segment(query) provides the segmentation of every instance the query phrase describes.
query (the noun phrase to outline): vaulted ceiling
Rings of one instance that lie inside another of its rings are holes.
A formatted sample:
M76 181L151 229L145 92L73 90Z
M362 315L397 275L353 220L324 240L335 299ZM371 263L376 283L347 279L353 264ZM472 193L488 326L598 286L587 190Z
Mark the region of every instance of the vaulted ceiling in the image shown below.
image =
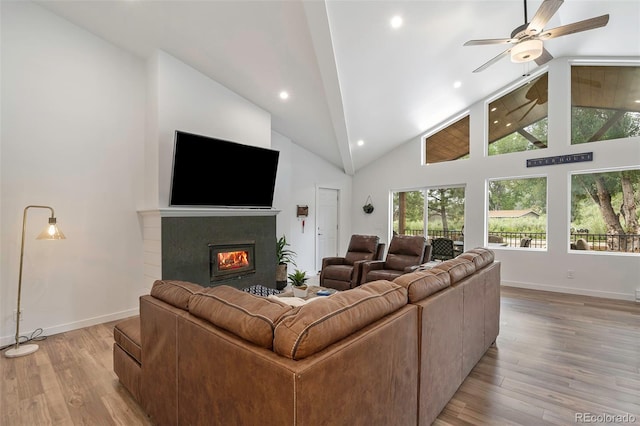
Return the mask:
M259 0L252 1L186 0L152 1L148 0L64 1L48 0L38 4L118 46L146 59L160 48L271 113L273 129L348 173L353 174L394 148L420 135L535 68L535 63L515 64L504 58L480 73L471 72L505 49L504 45L462 47L469 39L504 38L524 22L524 6L521 0L415 0L411 1ZM545 41L544 45L554 57L640 57L640 0L566 0L545 28L552 28L604 14L610 14L609 24L605 27ZM529 21L542 2L528 1ZM394 16L402 17L403 25L394 29L390 23ZM287 101L279 98L281 90L290 93Z

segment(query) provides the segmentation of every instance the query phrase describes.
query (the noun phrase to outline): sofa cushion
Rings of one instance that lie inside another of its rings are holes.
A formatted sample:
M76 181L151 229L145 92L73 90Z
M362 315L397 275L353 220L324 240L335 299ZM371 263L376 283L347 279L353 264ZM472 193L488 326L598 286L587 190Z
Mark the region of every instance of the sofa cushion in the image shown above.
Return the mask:
M191 296L189 307L190 313L259 346L269 349L273 347L273 331L276 323L282 315L292 310L292 307L275 299L256 296L229 286L222 285L204 290Z
M173 280L156 280L153 285L150 294L154 297L181 309L188 310L189 306L189 300L190 296L205 288L195 283Z
M289 315L284 316L275 328L274 339L274 351L283 356L293 359L303 359L319 351L359 330L385 316L399 309L407 303L407 293L405 288L388 281L374 281L360 286L354 289L343 291L327 297L322 300L299 307Z
M449 273L450 277L451 285L474 273L476 271L475 264L471 261L467 259L457 257L440 263L432 268L430 271L438 270L443 270Z
M450 286L450 276L448 272L439 269L427 270L418 271L402 275L394 279L395 283L407 289L408 293L408 299L410 303L415 303L441 290Z
M114 326L113 334L115 343L125 352L133 358L139 365L141 362L141 344L140 321L140 316L135 316L119 322Z
M473 249L469 250L462 254L457 257L465 259L472 261L475 265L477 271L478 270L494 262L494 255L493 251L485 248L480 247Z
M367 273L367 280L373 281L382 280L393 281L400 275L404 274L404 271L402 270L378 269L380 270L372 270Z

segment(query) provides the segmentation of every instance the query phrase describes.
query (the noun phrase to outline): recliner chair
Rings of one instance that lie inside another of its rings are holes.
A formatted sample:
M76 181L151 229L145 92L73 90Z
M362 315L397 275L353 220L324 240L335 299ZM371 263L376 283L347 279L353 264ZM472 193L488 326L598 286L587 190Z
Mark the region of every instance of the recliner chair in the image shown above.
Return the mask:
M397 277L406 273L412 272L422 264L428 261L431 251L431 246L427 244L425 238L421 236L394 235L389 245L389 249L385 260L364 262L362 266L362 276L360 284L381 279L392 281Z
M322 269L320 275L320 286L341 290L345 290L356 287L360 284L362 265L365 262L382 258L385 244L379 242L379 237L370 235L352 235L345 257L328 257L323 259L322 264Z

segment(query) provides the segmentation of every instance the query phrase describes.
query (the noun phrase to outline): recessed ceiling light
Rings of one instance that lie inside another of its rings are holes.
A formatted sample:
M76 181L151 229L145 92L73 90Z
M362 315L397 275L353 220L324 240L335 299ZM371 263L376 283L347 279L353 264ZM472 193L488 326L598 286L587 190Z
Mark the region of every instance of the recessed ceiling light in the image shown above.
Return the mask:
M511 123L507 123L506 126L506 127L510 127L511 125Z
M362 140L358 140L357 143L358 146L362 146L364 145L364 141Z
M500 121L496 120L492 123L494 124L498 124L498 122Z
M403 24L403 20L401 16L395 16L391 19L390 24L391 22L391 27L395 29L400 28Z
M497 107L494 107L489 111L494 112L497 110Z
M279 95L279 97L283 100L285 100L289 98L289 96L288 92L284 91L281 91Z
M640 103L640 99L636 100L633 102L637 103Z
M456 81L453 83L453 87L456 88L456 89L461 87L462 86L462 82L460 81Z

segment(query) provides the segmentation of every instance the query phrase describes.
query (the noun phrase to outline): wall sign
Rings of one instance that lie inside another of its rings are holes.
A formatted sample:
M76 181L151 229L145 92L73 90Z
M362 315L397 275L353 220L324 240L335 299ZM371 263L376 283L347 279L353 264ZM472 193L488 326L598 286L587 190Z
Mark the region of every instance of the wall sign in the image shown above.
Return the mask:
M571 154L549 157L538 158L532 159L526 159L526 167L532 167L552 165L565 164L570 163L592 161L593 159L593 152L587 152L585 153Z

